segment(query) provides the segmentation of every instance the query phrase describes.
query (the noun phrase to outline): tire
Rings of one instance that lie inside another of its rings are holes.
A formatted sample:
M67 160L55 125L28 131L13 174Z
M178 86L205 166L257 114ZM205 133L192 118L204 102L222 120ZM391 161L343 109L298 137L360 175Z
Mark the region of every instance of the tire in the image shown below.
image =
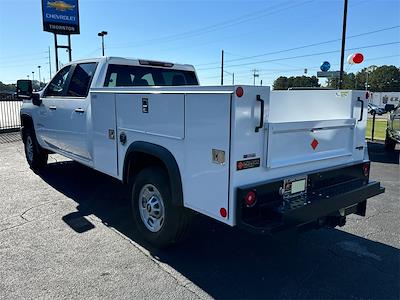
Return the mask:
M371 110L370 113L372 115L374 115L376 113L375 110Z
M173 205L171 192L168 175L165 170L159 167L147 167L137 175L131 188L131 201L133 214L133 218L136 228L144 239L152 245L158 248L164 248L169 246L182 240L187 232L189 221L189 212L183 207Z
M28 128L24 133L23 138L25 153L26 158L30 168L36 172L40 171L47 165L48 155L46 151L42 148L40 146L37 141L34 131Z
M390 137L387 131L386 132L385 145L385 149L389 151L394 151L396 144L396 142L392 139Z

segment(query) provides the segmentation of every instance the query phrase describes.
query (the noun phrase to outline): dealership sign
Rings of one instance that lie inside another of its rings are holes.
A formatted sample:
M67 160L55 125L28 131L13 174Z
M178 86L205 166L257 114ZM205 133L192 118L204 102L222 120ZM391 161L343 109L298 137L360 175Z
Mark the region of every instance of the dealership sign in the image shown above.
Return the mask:
M78 0L42 0L43 22L43 30L54 33L67 35L72 34L79 34L79 21Z

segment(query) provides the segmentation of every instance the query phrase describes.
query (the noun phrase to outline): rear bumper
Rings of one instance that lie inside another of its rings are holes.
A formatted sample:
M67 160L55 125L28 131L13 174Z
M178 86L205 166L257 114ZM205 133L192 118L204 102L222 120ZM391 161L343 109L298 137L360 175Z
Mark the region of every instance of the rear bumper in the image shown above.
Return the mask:
M302 230L309 227L320 227L323 225L333 226L340 225L344 225L345 220L345 216L354 213L365 217L366 203L367 199L380 194L386 190L377 182L365 182L360 186L356 187L352 186L355 182L347 182L342 184L337 184L332 187L323 188L318 190L317 194L313 193L311 196L307 196L301 200L301 205L297 205L289 208L281 204L273 205L262 213L260 209L259 217L247 218L242 205L237 204L237 225L241 228L254 233L271 235L285 231ZM258 190L263 186L257 186ZM244 194L240 190L238 194Z

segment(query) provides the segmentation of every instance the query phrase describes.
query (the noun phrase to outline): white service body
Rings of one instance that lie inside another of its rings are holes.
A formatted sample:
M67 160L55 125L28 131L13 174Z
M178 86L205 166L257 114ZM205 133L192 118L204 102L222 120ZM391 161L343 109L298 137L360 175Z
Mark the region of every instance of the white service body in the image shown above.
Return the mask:
M162 146L172 154L178 165L182 181L184 206L230 225L236 225L236 191L238 187L333 167L350 165L363 162L366 148L365 135L367 115L365 92L329 90L270 91L270 87L254 86L241 86L244 96L238 97L235 92L239 86L103 87L108 64L113 63L138 65L137 61L114 58L100 58L89 62L97 62L97 67L87 97L41 97L43 106L34 107L30 101L24 101L21 113L32 115L38 141L41 147L63 155L92 168L116 178L122 181L126 151L130 144L139 140ZM238 171L238 162L248 159L260 159L260 166ZM264 101L264 119L260 121L261 113L261 104L256 95ZM190 65L180 65L175 67L194 71ZM123 132L126 137L126 144L121 143L120 137ZM221 208L227 209L227 217L221 215ZM148 112L142 110L146 100ZM262 129L256 130L261 121Z

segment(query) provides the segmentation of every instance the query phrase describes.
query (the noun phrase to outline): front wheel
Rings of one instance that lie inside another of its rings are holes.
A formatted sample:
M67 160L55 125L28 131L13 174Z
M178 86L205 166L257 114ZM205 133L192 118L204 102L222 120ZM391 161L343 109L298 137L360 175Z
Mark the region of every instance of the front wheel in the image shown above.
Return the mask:
M44 149L41 148L36 139L36 137L33 131L29 129L25 132L24 137L24 141L25 155L28 163L31 169L35 171L39 171L44 167L46 166L48 158L48 154L46 153Z
M172 202L172 198L168 175L161 167L149 167L142 170L137 176L131 190L131 199L134 221L137 229L146 241L159 248L163 248L179 241L183 238L187 230L189 219L189 214L184 207L175 206Z

